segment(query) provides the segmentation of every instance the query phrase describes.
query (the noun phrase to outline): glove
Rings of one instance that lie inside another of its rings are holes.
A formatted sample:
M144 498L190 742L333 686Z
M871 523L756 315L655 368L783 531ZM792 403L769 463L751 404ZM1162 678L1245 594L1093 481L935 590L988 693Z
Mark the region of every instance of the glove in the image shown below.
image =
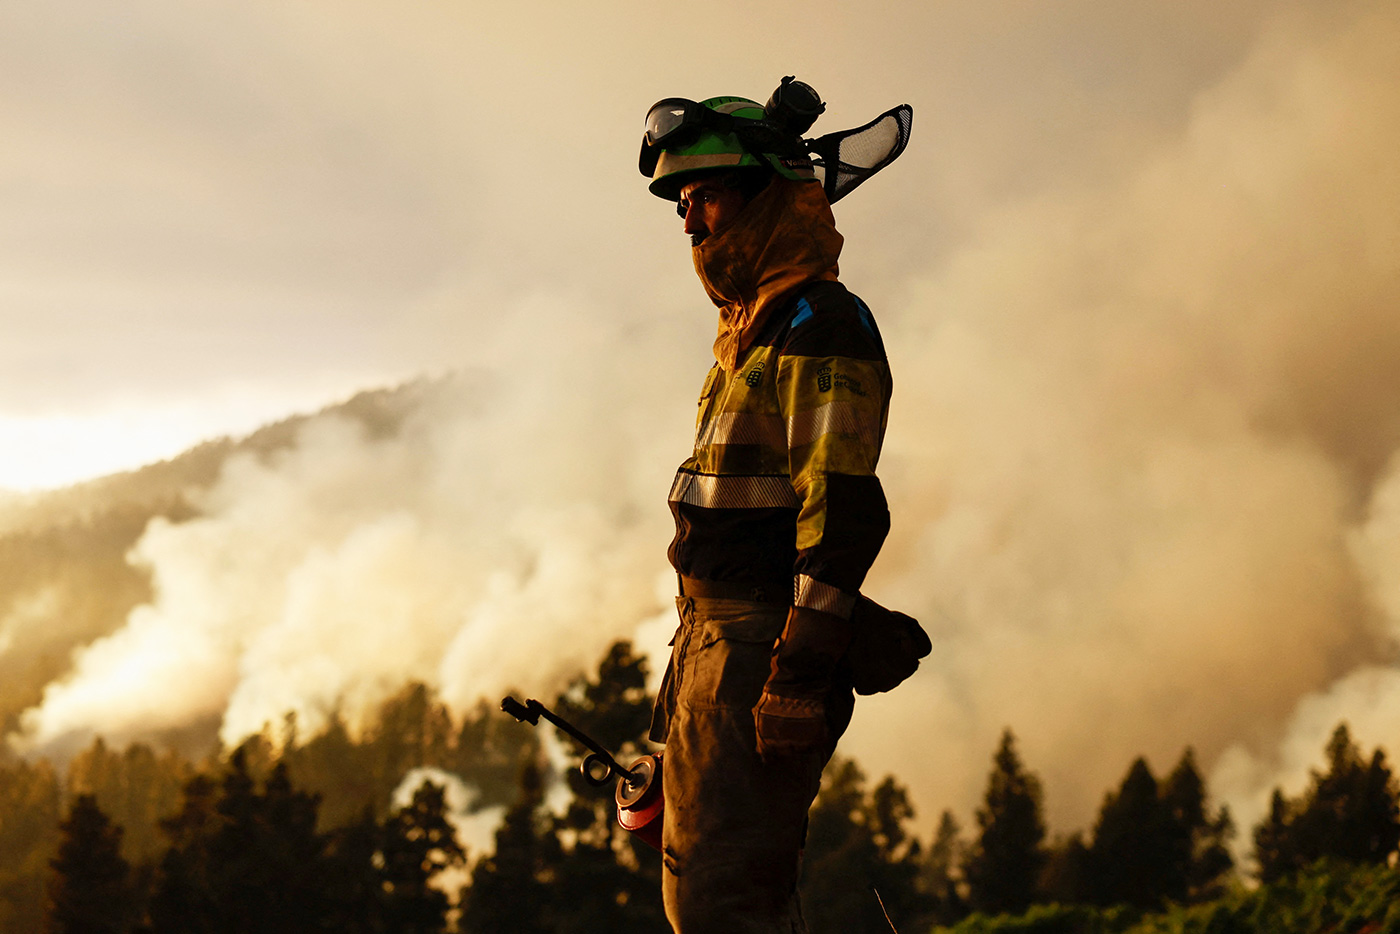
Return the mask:
M834 674L851 640L852 630L849 621L835 615L794 605L790 610L784 629L772 652L770 674L753 711L759 756L766 762L778 757L795 755L825 746L831 737L826 715L826 699L832 687Z
M852 686L857 694L866 695L892 690L915 672L921 659L930 654L932 646L930 639L917 620L903 613L890 610L863 596L858 599L851 616L853 637L847 653L847 665L851 674Z

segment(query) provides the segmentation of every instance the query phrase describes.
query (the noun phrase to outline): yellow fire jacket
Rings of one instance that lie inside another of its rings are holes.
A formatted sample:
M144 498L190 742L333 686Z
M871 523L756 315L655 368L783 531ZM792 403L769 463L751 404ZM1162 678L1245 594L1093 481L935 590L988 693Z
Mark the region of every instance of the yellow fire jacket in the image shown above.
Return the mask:
M680 575L707 580L761 583L794 577L794 605L846 617L890 527L887 503L875 472L885 429L892 384L883 342L867 306L838 282L827 278L802 286L748 335L731 368L715 363L702 386L694 453L679 467L669 497L677 531L668 554Z

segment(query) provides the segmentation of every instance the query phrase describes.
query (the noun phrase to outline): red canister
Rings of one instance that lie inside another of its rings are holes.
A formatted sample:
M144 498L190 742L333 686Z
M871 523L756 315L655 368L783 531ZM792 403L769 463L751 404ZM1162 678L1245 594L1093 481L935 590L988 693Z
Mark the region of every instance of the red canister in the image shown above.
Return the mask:
M618 808L617 817L619 825L659 852L662 846L662 816L664 809L664 796L662 788L662 754L645 755L632 763L627 769L639 777L636 783L623 777L616 786L615 797Z

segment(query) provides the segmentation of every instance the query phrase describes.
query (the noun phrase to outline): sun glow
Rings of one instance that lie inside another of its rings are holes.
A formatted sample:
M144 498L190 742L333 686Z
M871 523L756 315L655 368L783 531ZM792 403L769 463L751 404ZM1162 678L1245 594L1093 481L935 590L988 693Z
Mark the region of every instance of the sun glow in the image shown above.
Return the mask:
M0 414L0 491L27 493L55 489L174 457L201 442L218 437L241 436L294 413L313 411L349 393L324 391L286 396L258 393L242 393L222 398L116 406L98 411L26 416Z
M62 487L100 476L131 469L172 456L211 434L206 425L202 431L192 412L173 415L169 412L129 412L28 417L0 416L0 488L24 493Z

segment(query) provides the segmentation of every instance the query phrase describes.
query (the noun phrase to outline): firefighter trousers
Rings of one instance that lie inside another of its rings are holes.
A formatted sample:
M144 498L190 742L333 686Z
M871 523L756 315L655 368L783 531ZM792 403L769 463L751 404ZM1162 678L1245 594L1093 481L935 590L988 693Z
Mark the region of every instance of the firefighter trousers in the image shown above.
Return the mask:
M786 622L787 606L742 600L678 597L680 624L674 639L671 659L658 696L651 739L665 743L663 843L663 898L667 918L677 934L807 934L796 892L808 810L817 793L822 769L834 750L835 738L827 748L765 764L757 755L752 712L769 674L771 651ZM854 699L848 686L834 690L827 707L833 737L839 736L849 721Z

